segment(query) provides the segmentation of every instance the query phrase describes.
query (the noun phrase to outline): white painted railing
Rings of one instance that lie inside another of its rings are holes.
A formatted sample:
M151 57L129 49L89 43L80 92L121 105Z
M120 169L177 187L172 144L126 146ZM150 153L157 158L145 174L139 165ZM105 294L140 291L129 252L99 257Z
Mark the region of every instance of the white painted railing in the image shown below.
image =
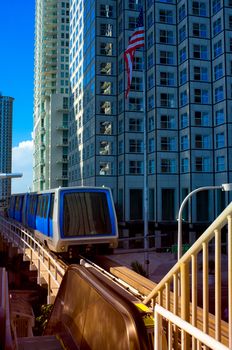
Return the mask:
M152 301L153 305L158 304L188 323L214 338L218 342L226 346L232 350L232 201L228 206L181 258L173 267L148 296L144 300L145 305ZM180 337L180 332L176 331L173 336L171 348L177 349ZM185 336L181 349L189 349L189 336ZM226 250L222 252L222 240ZM194 341L192 349L197 349L196 344Z
M30 262L30 266L31 268L35 267L38 272L38 283L41 284L45 281L47 285L48 289L48 303L52 303L54 300L57 293L66 269L64 265L62 267L60 262L51 255L49 251L44 248L24 227L0 216L0 233L7 241L11 242L13 246L17 247Z
M162 342L163 336L163 320L168 321L168 340L167 338L168 346L168 350L173 349L173 341L172 341L174 330L176 333L176 326L181 330L181 336L179 340L180 348L183 349L187 333L190 337L191 335L190 344L192 340L192 348L191 345L185 349L193 349L197 347L197 349L202 349L203 344L213 350L229 350L229 348L217 341L212 337L206 334L197 328L193 326L189 323L181 319L181 318L160 306L161 305L155 304L154 315L155 322L154 333L154 341L155 345L154 350L164 350L167 345Z

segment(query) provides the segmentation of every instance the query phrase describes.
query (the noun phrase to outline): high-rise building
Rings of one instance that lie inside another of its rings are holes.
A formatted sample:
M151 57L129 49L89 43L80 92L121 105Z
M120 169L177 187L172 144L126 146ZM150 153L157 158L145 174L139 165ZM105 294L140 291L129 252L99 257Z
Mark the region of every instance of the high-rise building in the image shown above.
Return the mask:
M228 0L201 0L197 1L179 0L147 0L145 5L141 0L111 0L70 0L70 36L68 41L68 1L37 0L35 74L35 189L45 188L58 183L59 174L67 175L67 155L69 185L111 186L120 220L128 222L143 220L144 172L144 158L147 165L148 203L148 218L154 230L163 232L175 230L179 207L187 193L198 187L232 182L232 140L230 136L232 127L232 2ZM217 190L200 192L192 198L191 205L187 206L184 215L187 223L204 223L213 219L231 198L231 194ZM137 49L134 60L131 89L127 100L125 94L127 86L127 73L125 68L124 53L131 35L135 31L140 6L144 6L146 35L145 64L143 49ZM68 51L69 57L71 95L68 101ZM58 136L62 142L68 140L68 149L57 141ZM62 109L70 103L70 112L68 120L68 110ZM63 128L68 122L69 132ZM144 138L144 120L147 132ZM147 151L144 157L144 139ZM144 112L144 96L146 100L146 109ZM66 87L62 90L62 80ZM146 83L144 84L144 66Z
M14 99L12 97L4 96L0 95L0 173L11 173L12 165L12 129L13 107L13 103ZM11 179L0 179L0 205L5 204L11 194Z
M35 42L34 79L34 155L33 178L33 186L34 190L41 190L61 186L66 186L68 183L68 167L67 163L68 155L68 123L69 101L69 1L65 0L61 1L57 0L36 0Z

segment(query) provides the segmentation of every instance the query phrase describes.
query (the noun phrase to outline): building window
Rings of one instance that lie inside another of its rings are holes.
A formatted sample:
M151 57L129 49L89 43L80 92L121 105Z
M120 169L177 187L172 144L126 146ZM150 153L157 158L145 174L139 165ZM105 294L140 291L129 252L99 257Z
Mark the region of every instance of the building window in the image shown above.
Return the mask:
M186 37L186 25L183 25L179 30L179 43L183 41Z
M141 6L141 0L129 0L128 3L128 5L129 9L134 10L139 10Z
M216 157L216 171L220 172L221 171L225 171L225 157L223 156L220 156Z
M209 191L203 191L196 193L196 215L197 221L207 221L208 223L209 217Z
M142 153L143 151L143 144L142 140L132 139L130 140L129 141L129 152L132 153Z
M207 104L208 102L208 90L200 89L194 89L194 102L196 103Z
M216 136L216 148L223 148L225 145L225 139L223 131L222 133L217 133Z
M120 140L118 143L118 153L121 154L123 153L124 149L124 144L123 140Z
M142 119L130 118L129 121L129 131L134 132L139 132L143 131L143 121Z
M221 87L215 88L215 96L214 94L215 99L215 103L216 103L223 100L224 99L224 95L223 86L219 86Z
M169 65L174 64L174 56L173 52L169 51L160 51L160 64L167 64Z
M171 188L165 189L163 187L162 192L162 220L167 221L174 221L175 219L175 189L169 189Z
M129 98L129 110L132 111L143 111L143 99L141 98Z
M175 43L174 42L173 31L167 30L160 30L160 43L171 44Z
M231 31L232 27L232 16L230 15L228 20L229 24L229 28Z
M112 122L106 121L102 121L104 122L100 122L100 134L109 135L113 134L112 133Z
M220 32L221 32L222 29L221 18L218 18L217 20L213 22L213 35L215 36Z
M180 63L184 62L187 58L187 54L186 47L183 47L179 52L179 61Z
M112 37L113 35L113 25L108 23L101 23L100 26L100 34L101 36Z
M182 4L179 9L178 12L179 18L179 22L185 17L186 13L185 8L185 4Z
M100 141L99 152L100 155L110 155L112 153L111 150L111 143L107 141Z
M104 81L106 82L100 82L100 93L104 95L108 95L112 93L112 83L108 81Z
M208 56L207 51L207 46L205 45L193 45L193 57L197 59L207 59Z
M217 13L220 9L221 7L221 0L213 0L213 14Z
M176 171L176 160L174 159L161 159L161 172L164 173L175 173Z
M215 115L215 119L216 125L219 125L224 123L224 111L225 110L221 109L217 111L216 111Z
M141 220L143 217L143 193L141 189L130 189L130 220Z
M175 151L176 149L176 141L174 137L169 137L163 136L165 137L161 137L161 151Z
M221 63L217 64L214 68L214 78L215 80L220 79L223 75L223 65L224 64Z
M135 56L134 59L133 66L133 70L138 71L142 71L143 67L143 64L142 57L138 56Z
M160 85L170 86L174 85L174 73L170 72L160 72Z
M131 85L130 89L132 90L130 91L143 91L143 79L139 77L132 77Z
M202 38L206 38L207 36L207 29L206 24L202 23L193 23L193 36L195 37Z
M193 15L198 16L206 16L206 3L204 2L197 1L193 1L192 4L192 11Z
M99 174L102 175L112 175L113 173L112 163L110 162L100 162L99 165L100 169Z
M100 112L101 114L110 115L112 114L112 105L110 101L101 101L100 104Z
M162 129L171 129L175 128L175 117L172 115L167 115L162 114L160 117L160 124Z
M188 135L185 135L181 137L181 150L183 151L188 149L189 147L189 140Z
M148 142L148 150L151 154L152 151L153 153L155 149L155 145L154 138L150 138Z
M180 71L180 84L184 84L187 80L187 70L185 67L184 69Z
M170 107L170 108L175 106L174 95L175 94L161 93L160 96L160 103L161 107Z
M133 17L129 16L128 21L128 29L132 30L136 28L137 24L137 17Z
M189 170L189 159L187 158L182 158L181 161L181 172L183 173L187 173Z
M201 81L208 81L208 72L207 67L205 67L195 66L194 69L194 80Z
M180 105L181 107L187 104L188 103L187 92L188 91L184 91L180 93Z
M108 42L106 43L100 43L100 54L103 55L108 56L112 56L113 52L113 44Z
M100 16L109 18L113 17L113 6L105 4L101 4L100 7Z
M209 116L208 112L195 111L194 115L195 125L198 126L208 126L209 124Z
M112 73L112 63L110 62L102 62L100 65L100 74L105 75L111 75Z
M232 52L232 38L229 38L229 51Z
M119 161L118 166L118 173L119 175L123 175L124 169L124 162L123 161Z
M209 147L209 136L207 135L195 135L195 147L198 149L208 149Z
M147 47L148 49L152 47L153 43L153 32L150 32L147 36Z
M150 116L148 120L148 131L150 131L154 130L154 117L152 116Z
M181 121L181 128L184 128L188 126L188 114L187 113L183 113L183 115L182 113L180 117Z
M150 110L154 108L154 95L150 95L148 98L148 110Z
M172 24L173 22L173 12L171 10L167 10L161 9L159 12L159 18L160 22L165 23Z
M210 170L210 159L207 157L196 157L195 160L195 171L198 172L209 172Z
M143 174L143 162L141 161L129 161L129 174Z
M153 73L149 75L148 78L148 89L151 89L154 85L154 78Z
M154 174L155 172L155 163L154 159L150 160L149 161L148 166L148 170L149 174Z
M222 54L222 41L220 40L214 44L214 58Z

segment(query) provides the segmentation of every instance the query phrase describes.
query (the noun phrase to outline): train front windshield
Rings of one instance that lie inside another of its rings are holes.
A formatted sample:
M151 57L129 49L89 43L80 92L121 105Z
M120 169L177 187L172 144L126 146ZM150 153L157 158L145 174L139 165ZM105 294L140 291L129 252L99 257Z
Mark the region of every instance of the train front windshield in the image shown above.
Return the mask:
M63 237L84 236L88 236L110 234L112 233L112 230L110 217L110 213L108 205L106 193L102 192L74 192L64 194L63 221Z

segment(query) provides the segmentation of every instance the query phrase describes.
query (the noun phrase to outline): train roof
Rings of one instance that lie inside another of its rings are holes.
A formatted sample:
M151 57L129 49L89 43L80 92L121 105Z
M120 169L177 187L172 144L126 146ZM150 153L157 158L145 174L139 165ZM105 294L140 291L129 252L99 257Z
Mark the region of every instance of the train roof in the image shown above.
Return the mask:
M108 187L100 186L74 186L70 187L61 187L45 190L41 191L33 192L20 193L12 194L12 196L22 195L29 194L33 195L34 194L53 193L60 191L65 191L76 190L81 189L81 190L85 189L90 190L112 190Z

